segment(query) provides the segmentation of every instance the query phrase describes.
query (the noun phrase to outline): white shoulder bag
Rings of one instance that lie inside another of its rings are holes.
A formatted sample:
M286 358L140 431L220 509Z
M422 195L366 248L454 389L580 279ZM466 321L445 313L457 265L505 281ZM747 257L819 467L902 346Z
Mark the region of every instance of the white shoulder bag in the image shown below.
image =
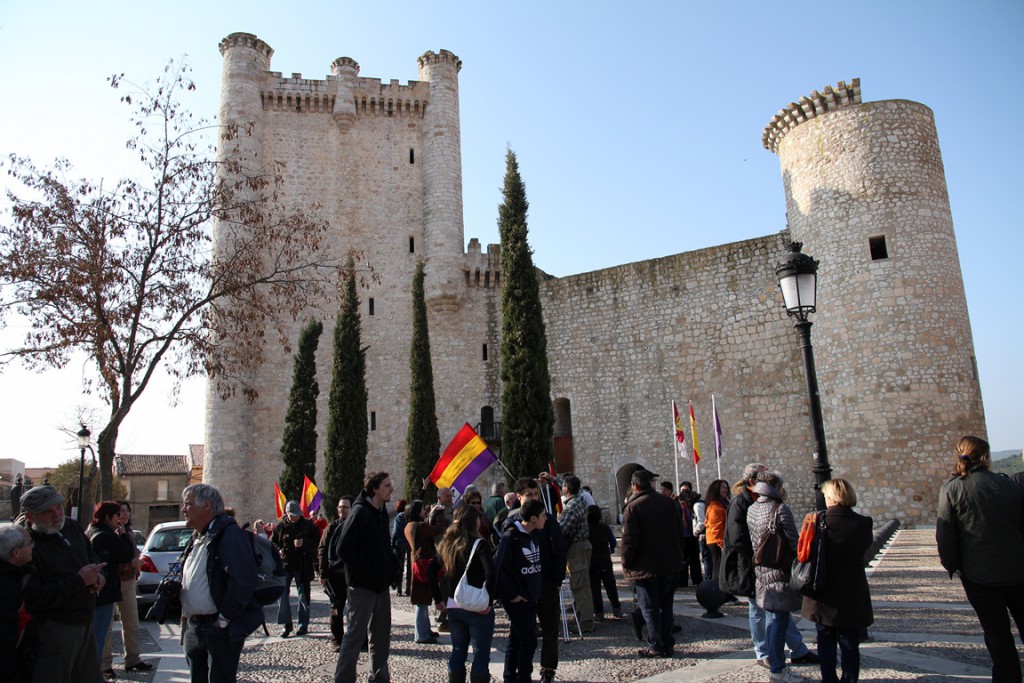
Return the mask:
M471 585L468 580L468 572L478 547L482 539L477 539L474 544L471 553L467 562L465 571L454 592L453 599L460 608L475 612L482 612L490 606L490 598L486 587L476 587Z

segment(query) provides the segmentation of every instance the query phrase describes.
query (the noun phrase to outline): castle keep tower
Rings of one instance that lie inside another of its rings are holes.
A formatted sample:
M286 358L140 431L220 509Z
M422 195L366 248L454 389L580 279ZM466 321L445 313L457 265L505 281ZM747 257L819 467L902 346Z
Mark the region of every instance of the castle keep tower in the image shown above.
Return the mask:
M804 97L773 118L763 133L764 147L779 154L787 202L788 226L793 240L805 242L805 252L820 260L818 309L814 334L827 438L837 476L848 477L864 491L864 504L906 520L934 501L935 490L948 474L955 441L964 434L986 434L969 319L934 117L928 106L903 100L862 103L859 80Z

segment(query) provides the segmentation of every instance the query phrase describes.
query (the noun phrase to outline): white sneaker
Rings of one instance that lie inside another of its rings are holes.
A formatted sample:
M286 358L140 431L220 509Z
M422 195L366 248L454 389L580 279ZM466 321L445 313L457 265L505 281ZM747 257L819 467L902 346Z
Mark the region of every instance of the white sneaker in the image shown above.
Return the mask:
M778 673L770 673L770 683L807 683L808 679L793 673L791 668L787 667Z

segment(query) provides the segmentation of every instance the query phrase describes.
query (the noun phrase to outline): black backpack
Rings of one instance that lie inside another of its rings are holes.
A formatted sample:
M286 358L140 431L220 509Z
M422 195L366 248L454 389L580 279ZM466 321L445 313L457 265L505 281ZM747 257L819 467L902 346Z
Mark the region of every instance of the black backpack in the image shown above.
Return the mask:
M278 601L284 592L286 581L286 574L280 554L264 533L250 533L257 570L257 580L253 592L253 598L262 606L268 606Z

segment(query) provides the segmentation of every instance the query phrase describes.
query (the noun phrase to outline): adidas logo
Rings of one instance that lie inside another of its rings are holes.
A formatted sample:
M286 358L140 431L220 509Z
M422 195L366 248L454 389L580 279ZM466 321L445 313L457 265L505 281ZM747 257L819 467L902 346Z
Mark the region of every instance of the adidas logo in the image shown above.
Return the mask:
M540 560L540 552L539 548L535 543L531 542L529 546L521 548L528 566L521 568L521 573L525 575L541 573Z

